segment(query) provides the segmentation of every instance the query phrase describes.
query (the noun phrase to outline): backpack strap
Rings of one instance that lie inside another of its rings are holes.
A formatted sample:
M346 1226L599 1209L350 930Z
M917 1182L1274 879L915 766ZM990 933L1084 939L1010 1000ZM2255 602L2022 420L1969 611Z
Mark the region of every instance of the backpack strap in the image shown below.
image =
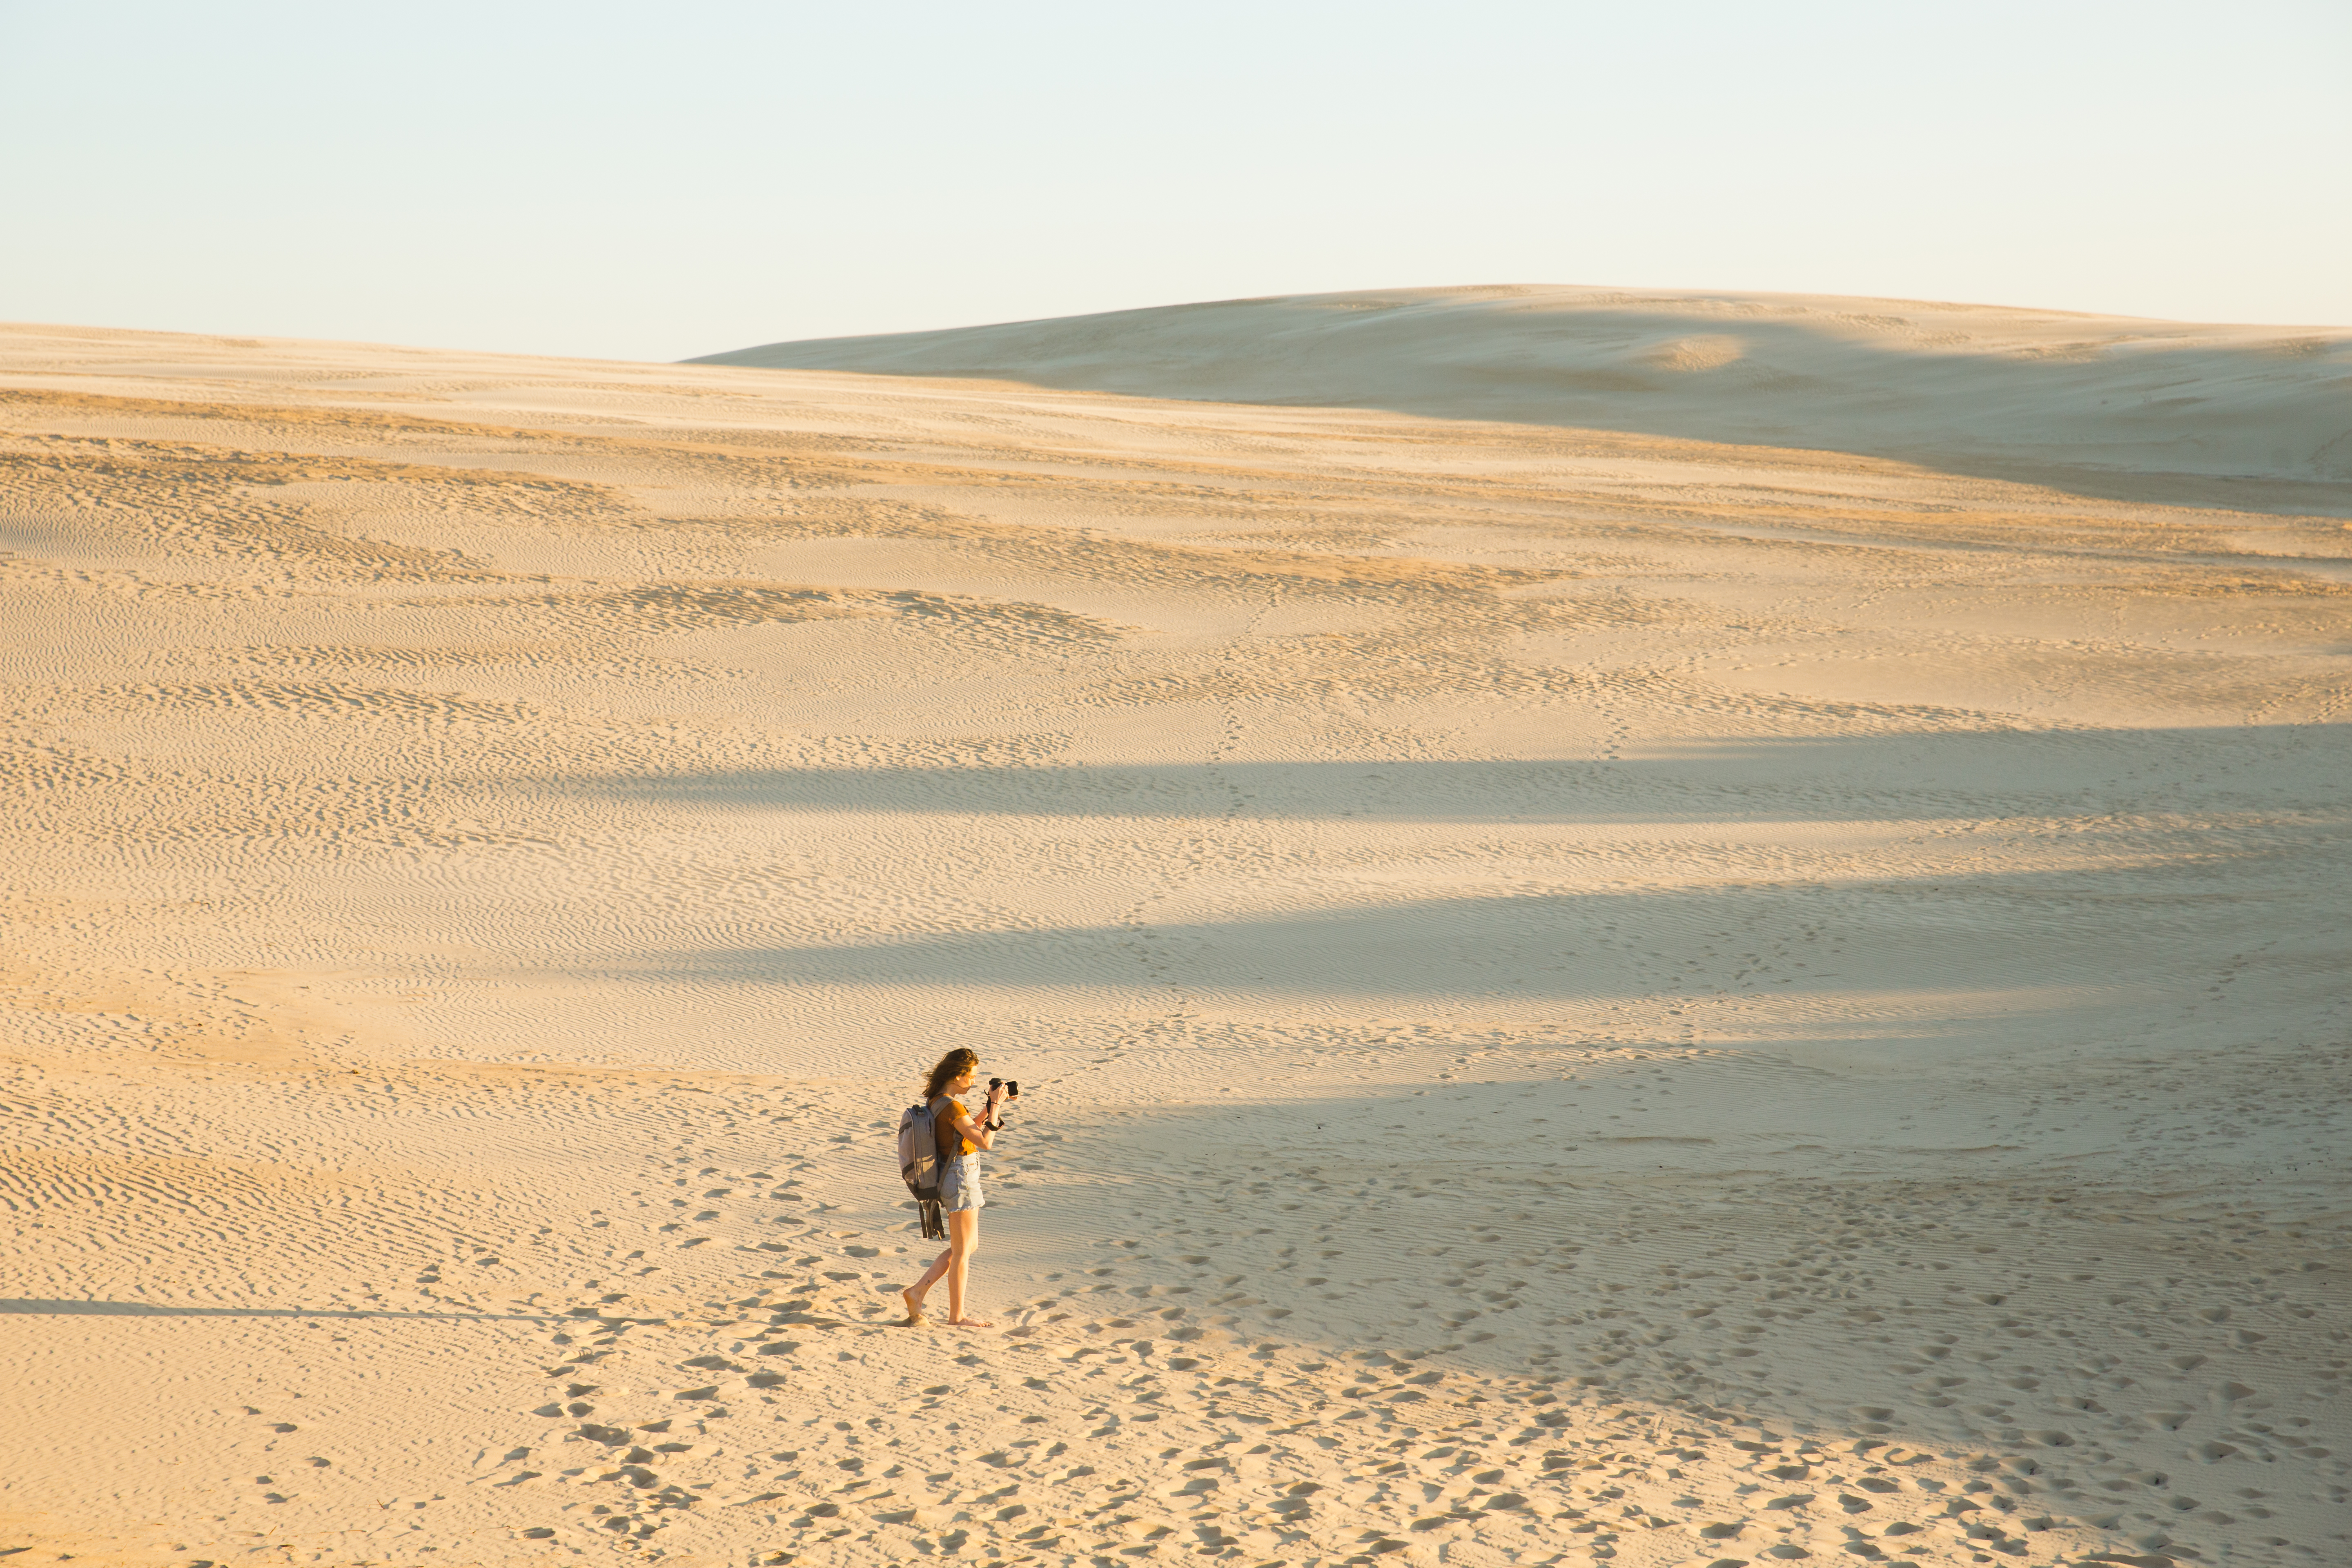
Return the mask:
M942 1095L932 1102L935 1140L938 1160L943 1180L947 1167L961 1155L961 1140L947 1112L948 1107L956 1103L950 1096Z

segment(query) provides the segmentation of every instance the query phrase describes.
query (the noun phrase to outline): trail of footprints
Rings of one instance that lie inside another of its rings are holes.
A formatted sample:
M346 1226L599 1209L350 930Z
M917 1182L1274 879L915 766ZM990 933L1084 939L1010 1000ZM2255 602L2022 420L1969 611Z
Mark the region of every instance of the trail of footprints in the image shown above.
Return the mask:
M566 1358L545 1370L562 1393L537 1412L582 1418L546 1455L516 1455L576 1494L525 1537L553 1541L599 1534L685 1552L710 1548L714 1515L743 1515L774 1544L758 1561L848 1563L963 1553L995 1561L1075 1563L1168 1553L1251 1563L1356 1563L1403 1552L1407 1561L1725 1560L1736 1549L1791 1561L1808 1554L1827 1521L1871 1514L1882 1538L2006 1542L2006 1532L1975 1521L1991 1483L1927 1454L1865 1438L1830 1448L1738 1423L1726 1412L1628 1402L1554 1376L1482 1377L1376 1350L1340 1357L1277 1341L1234 1342L1170 1320L1102 1319L1078 1329L956 1342L948 1382L929 1343L870 1322L877 1309L851 1269L820 1269L813 1254L794 1260L787 1281L678 1319L595 1316L591 1333L551 1336ZM1847 1523L1831 1540L1865 1542L1873 1532ZM1073 1458L1077 1426L1096 1464Z
M529 1312L543 1355L509 1372L514 1425L484 1436L497 1460L433 1483L490 1500L464 1549L483 1560L536 1549L843 1564L929 1559L1087 1563L1178 1554L1244 1564L1361 1562L1758 1563L1817 1556L2032 1563L2130 1561L2325 1563L2325 1542L2285 1519L2345 1489L2327 1404L2347 1373L2334 1227L2278 1223L2242 1205L2167 1216L2141 1194L2085 1183L2066 1194L1983 1181L1959 1199L1926 1182L1773 1183L1713 1220L1687 1195L1496 1170L1482 1158L1329 1172L1272 1152L1171 1163L1160 1182L1106 1183L1081 1135L1036 1127L995 1163L999 1196L1045 1205L1075 1255L1014 1300L983 1258L982 1299L1009 1331L971 1338L895 1328L893 1293L927 1253L902 1226L876 1228L879 1085L788 1091L662 1081L614 1096L523 1077L490 1090L428 1074L387 1075L335 1113L373 1121L417 1100L590 1143L667 1142L579 1233L528 1237L495 1208L523 1194L442 1194L428 1210L393 1199L353 1219L438 1260L415 1276L435 1310ZM100 1228L127 1240L177 1210L172 1189L29 1159L0 1197L16 1214L116 1211ZM148 1111L116 1102L121 1127L90 1120L90 1101L26 1083L18 1109L79 1149L147 1136ZM1677 1088L1701 1055L1622 1047L1592 1055L1634 1097ZM351 1135L306 1127L292 1087L254 1152L294 1161ZM255 1509L297 1509L331 1477L289 1479L271 1459ZM1844 1400L1838 1433L1759 1423L1752 1413ZM207 1227L286 1226L277 1199L259 1186ZM1474 1031L1447 1047L1465 1075L1509 1062ZM1305 1054L1340 1034L1297 1026L1260 1046ZM565 1280L524 1305L483 1291L544 1282ZM48 1289L68 1295L96 1281L90 1258ZM1364 1114L1400 1120L1417 1099L1376 1098ZM473 1206L474 1223L437 1237L427 1220ZM2170 1259L2171 1274L2134 1265L2131 1247ZM2133 1292L2103 1285L2103 1258Z
M555 1547L740 1555L765 1563L970 1561L1108 1563L1177 1555L1238 1563L1765 1563L1822 1555L1939 1563L2199 1562L2158 1526L2202 1509L2208 1525L2238 1523L2189 1480L2098 1447L2095 1399L2072 1395L2077 1437L2042 1430L1988 1445L1949 1433L1924 1447L1921 1413L1975 1398L1976 1431L2011 1420L2016 1397L2061 1368L2014 1363L1974 1333L1883 1331L1895 1319L1855 1299L1854 1247L1898 1234L1899 1212L1865 1221L1831 1188L1806 1195L1848 1217L1769 1260L1674 1236L1646 1301L1591 1266L1611 1247L1661 1255L1640 1208L1621 1232L1563 1249L1512 1241L1505 1216L1472 1221L1475 1190L1456 1193L1454 1258L1428 1258L1417 1288L1451 1300L1435 1334L1337 1352L1284 1325L1328 1280L1286 1246L1265 1280L1223 1265L1218 1223L1175 1228L1150 1194L1133 1203L1138 1226L1001 1313L1001 1336L898 1327L895 1290L929 1253L904 1232L835 1228L858 1210L827 1201L873 1152L846 1145L742 1172L698 1147L633 1194L679 1252L723 1240L730 1221L753 1219L745 1239L697 1277L746 1287L687 1307L646 1279L679 1261L638 1250L602 1283L617 1286L548 1331L533 1415L551 1424L484 1484L528 1490L536 1513L520 1536ZM1754 1355L1757 1337L1831 1311L1852 1360L1914 1381L1915 1412L1860 1405L1840 1436L1810 1435L1749 1415L1777 1391L1717 1369ZM1313 1234L1343 1240L1345 1208L1298 1171L1236 1173L1189 1172L1218 1205L1261 1206L1287 1191L1332 1214ZM2131 1387L2120 1356L2084 1349L2069 1386ZM1680 1331L1712 1331L1741 1298L1757 1305L1710 1355L1671 1349ZM2233 1561L2311 1561L2288 1540L2232 1533ZM1506 1329L1517 1367L1497 1370L1476 1324ZM2266 1489L2237 1484L2228 1505L2258 1522ZM1048 1145L1013 1168L1050 1171L1058 1156ZM2312 1446L2288 1435L2257 1464ZM1337 1274L1345 1247L1324 1247L1314 1261ZM2244 1482L2253 1473L2236 1464L2210 1478Z

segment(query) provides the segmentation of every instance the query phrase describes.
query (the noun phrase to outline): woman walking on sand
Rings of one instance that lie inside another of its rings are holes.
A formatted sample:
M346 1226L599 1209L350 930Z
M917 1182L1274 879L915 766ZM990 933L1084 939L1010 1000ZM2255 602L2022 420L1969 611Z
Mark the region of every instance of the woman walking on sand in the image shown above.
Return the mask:
M956 1097L971 1090L980 1061L975 1051L959 1047L945 1054L930 1071L925 1095L940 1131L940 1201L948 1226L949 1247L913 1285L901 1292L910 1327L928 1324L921 1307L927 1291L944 1275L949 1284L950 1327L990 1328L993 1324L966 1315L967 1268L978 1245L979 1211L984 1205L978 1167L977 1152L991 1150L1002 1089L991 1087L982 1115L975 1121Z

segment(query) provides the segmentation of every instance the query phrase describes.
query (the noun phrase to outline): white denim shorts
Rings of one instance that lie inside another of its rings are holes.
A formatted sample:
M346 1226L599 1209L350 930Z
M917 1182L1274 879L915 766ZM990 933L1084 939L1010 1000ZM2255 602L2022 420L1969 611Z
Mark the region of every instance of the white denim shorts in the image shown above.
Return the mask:
M976 1156L968 1153L960 1155L948 1165L942 1177L940 1189L942 1209L949 1213L976 1211L983 1207L985 1202Z

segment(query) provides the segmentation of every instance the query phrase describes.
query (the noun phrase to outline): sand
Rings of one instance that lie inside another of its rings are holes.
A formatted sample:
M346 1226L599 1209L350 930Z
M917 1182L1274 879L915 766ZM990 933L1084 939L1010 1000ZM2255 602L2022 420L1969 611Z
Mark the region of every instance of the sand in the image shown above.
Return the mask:
M1204 400L1360 406L1444 417L1526 422L1887 456L1961 474L2015 479L2123 499L2243 506L2248 481L2263 480L2268 500L2335 514L2352 479L2352 330L2200 324L1944 302L1800 295L1525 286L1407 289L1241 300L945 331L780 343L716 354L697 363L1015 379L1034 384Z
M1713 428L1738 398L1667 390L1569 428L1557 406L1349 407L1213 401L1224 373L1090 391L860 371L596 363L335 344L0 328L0 906L5 1121L0 1532L26 1563L2341 1563L2348 1544L2346 803L2352 504L2324 442L2248 463L2183 454L2163 403L2008 438L1998 389L2144 363L2162 343L1948 372L1949 345L1873 350L1915 430L1988 431L1975 457L1897 456L1874 396L1806 414L1801 440ZM889 1146L921 1068L958 1043L1029 1089L992 1161L974 1299L997 1331L901 1328L895 1294L924 1261ZM2264 362L2305 382L2248 381L2230 329L2179 329L2221 368L2176 384L2237 452L2278 418L2347 427L2341 335Z

